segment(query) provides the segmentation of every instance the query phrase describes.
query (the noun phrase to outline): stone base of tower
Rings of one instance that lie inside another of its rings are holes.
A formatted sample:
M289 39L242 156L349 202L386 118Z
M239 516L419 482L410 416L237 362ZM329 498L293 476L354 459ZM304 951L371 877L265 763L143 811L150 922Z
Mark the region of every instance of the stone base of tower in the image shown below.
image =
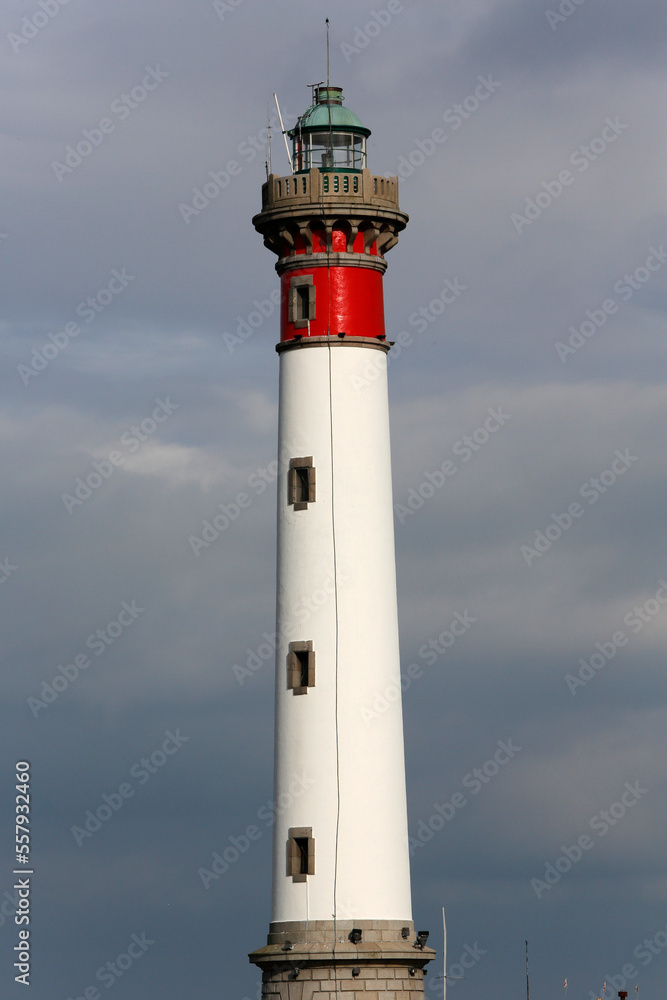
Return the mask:
M364 920L340 920L334 921L284 922L270 924L268 945L250 954L248 959L262 970L262 1000L419 1000L424 994L424 966L436 956L432 949L416 947L414 925L409 921ZM361 939L357 941L349 939L353 931L361 931Z

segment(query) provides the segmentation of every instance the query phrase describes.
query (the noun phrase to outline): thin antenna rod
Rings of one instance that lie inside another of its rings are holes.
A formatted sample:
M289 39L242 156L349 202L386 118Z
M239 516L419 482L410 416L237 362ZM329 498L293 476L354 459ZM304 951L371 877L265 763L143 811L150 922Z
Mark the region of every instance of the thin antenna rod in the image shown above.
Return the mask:
M278 101L275 91L273 95L283 136L288 159L289 161L291 171L294 172L293 164L288 142Z
M447 980L446 965L447 943L447 937L445 915L445 910L443 906L442 910L443 930L443 1000L446 1000L446 984Z
M329 126L329 149L330 169L333 169L334 165L333 135L332 128L331 101L331 96L329 86L330 78L329 69L330 55L329 42L329 19L326 17L326 30L327 52L327 103Z
M327 53L327 88L329 88L330 78L329 65L330 67L330 54L329 31L329 18L326 18L326 31Z
M528 942L526 939L525 943L526 955L526 982L527 996L527 1000L529 1000L529 976L528 953Z
M267 101L267 156L266 165L267 181L272 171L271 156L271 143L272 131L269 110L269 106Z

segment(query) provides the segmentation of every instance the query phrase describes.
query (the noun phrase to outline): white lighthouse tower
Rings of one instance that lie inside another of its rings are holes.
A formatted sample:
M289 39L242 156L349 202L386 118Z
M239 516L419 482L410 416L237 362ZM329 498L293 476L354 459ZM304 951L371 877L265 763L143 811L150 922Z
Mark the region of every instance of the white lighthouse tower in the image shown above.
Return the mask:
M341 88L320 85L314 88L313 102L291 130L293 174L269 176L262 190L262 210L252 221L276 255L282 289L280 362L276 697L273 874L272 914L267 945L249 956L263 971L263 994L286 1000L355 1000L408 999L407 994L423 993L424 966L434 955L412 923L401 697L370 722L361 711L389 688L400 693L400 677L386 362L390 345L385 338L382 284L386 254L409 219L398 207L398 178L372 175L366 165L367 128L343 104Z

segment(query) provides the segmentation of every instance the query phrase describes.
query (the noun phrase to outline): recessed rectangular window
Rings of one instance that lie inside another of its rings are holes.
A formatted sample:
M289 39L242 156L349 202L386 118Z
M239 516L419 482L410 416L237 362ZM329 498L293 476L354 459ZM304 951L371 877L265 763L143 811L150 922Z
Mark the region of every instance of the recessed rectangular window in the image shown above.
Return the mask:
M315 485L315 469L312 456L307 457L290 459L288 475L288 504L293 505L295 510L303 510L307 508L308 504L314 502L316 494Z
M295 641L289 643L287 662L287 687L292 690L295 695L307 694L309 687L315 687L315 654L312 640L307 641Z
M307 319L309 318L309 287L304 285L296 286L296 320Z
M300 275L291 278L288 297L288 322L292 324L298 329L307 327L310 321L315 319L316 292L312 275Z
M309 658L308 651L296 651L295 654L297 662L296 665L296 686L308 688L308 674Z
M294 471L295 473L295 502L303 503L307 503L309 498L309 477L310 469L306 467L296 467Z
M297 864L298 874L308 874L308 838L304 837L305 838L296 837L295 840L296 847L298 852L298 856L296 860Z
M287 876L291 876L294 882L306 881L307 877L315 874L314 838L312 836L312 828L290 828L288 832L287 851Z

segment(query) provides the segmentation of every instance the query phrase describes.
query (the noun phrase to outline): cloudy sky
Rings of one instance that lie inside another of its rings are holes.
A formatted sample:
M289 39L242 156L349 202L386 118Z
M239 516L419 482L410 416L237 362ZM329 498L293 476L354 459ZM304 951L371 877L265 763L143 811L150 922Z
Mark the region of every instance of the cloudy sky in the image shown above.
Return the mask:
M273 257L250 223L260 204L267 106L276 90L290 124L310 101L307 86L325 75L324 17L331 16L331 79L372 132L368 165L378 174L399 174L401 204L412 219L391 255L385 282L388 335L405 346L394 350L389 373L403 671L418 665L404 695L415 923L440 941L441 906L448 914L448 971L460 977L462 955L476 954L449 997L522 996L525 938L530 940L532 996L597 997L605 980L643 997L663 997L667 972L667 870L665 860L667 553L663 499L667 312L664 35L667 9L659 0L5 0L0 13L2 351L0 609L3 614L1 995L25 996L13 981L13 806L15 761L31 763L33 1000L67 1000L109 990L128 1000L194 995L256 1000L258 974L245 955L265 942L270 906L270 829L257 813L272 799L272 668L264 634L274 630L275 489L269 469L277 439L276 278ZM207 548L195 554L189 538L244 489L252 504ZM262 836L206 889L197 872L253 823ZM458 471L420 505L420 487L450 459ZM466 802L444 826L436 813L459 791ZM274 129L273 170L288 172L286 157ZM471 623L454 644L447 635L457 614ZM491 765L500 741L515 748L503 766ZM437 998L441 969L431 968L426 995ZM207 205L194 192L219 175ZM85 831L87 812L107 818Z

